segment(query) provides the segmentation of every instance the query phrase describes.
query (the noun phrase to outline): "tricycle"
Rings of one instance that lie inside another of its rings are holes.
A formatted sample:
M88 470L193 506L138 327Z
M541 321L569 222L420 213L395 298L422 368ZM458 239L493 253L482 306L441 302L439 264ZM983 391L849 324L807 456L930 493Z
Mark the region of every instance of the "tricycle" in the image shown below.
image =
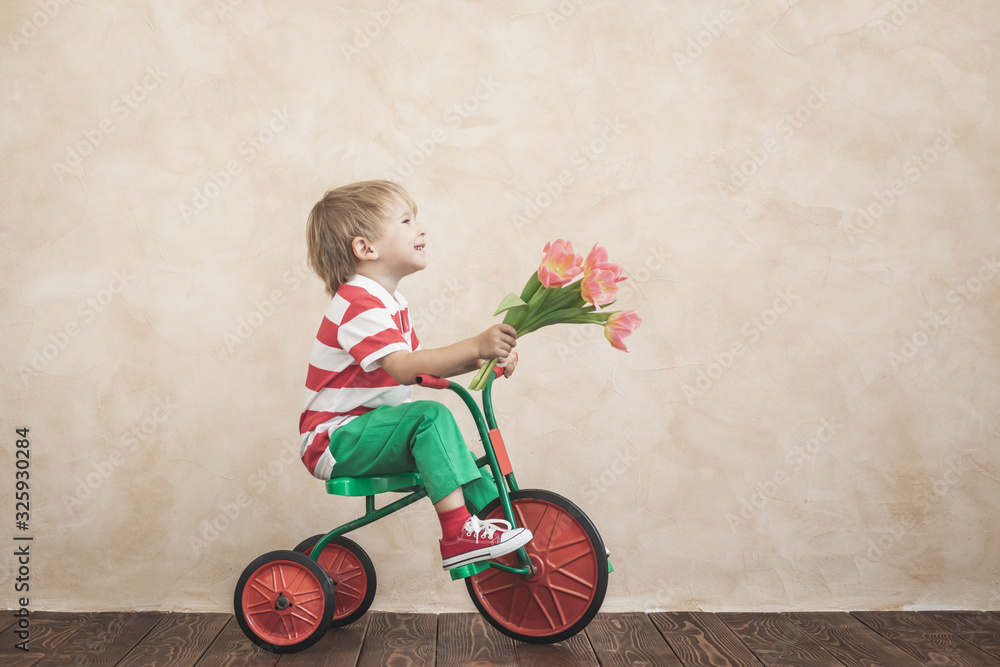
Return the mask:
M486 454L477 460L478 467L488 466L500 496L476 513L481 519L504 519L514 527L523 526L531 530L534 538L525 546L499 559L469 564L450 570L452 579L464 579L471 599L486 621L502 633L521 642L541 644L559 642L574 636L588 625L602 606L611 569L609 554L596 527L580 508L559 494L546 490L520 489L494 415L492 400L493 381L503 373L503 368L495 368L482 391L482 410L468 391L452 381L428 375L418 376L417 383L428 388L453 390L472 412ZM290 550L271 551L257 558L245 568L235 589L234 610L241 629L254 644L278 654L302 651L319 641L330 627L343 627L359 619L369 610L376 592L376 571L368 554L345 534L378 520L427 496L418 472L367 477L339 477L326 481L328 494L365 497L366 514L324 534L312 536ZM375 496L387 492L402 492L407 495L376 510Z

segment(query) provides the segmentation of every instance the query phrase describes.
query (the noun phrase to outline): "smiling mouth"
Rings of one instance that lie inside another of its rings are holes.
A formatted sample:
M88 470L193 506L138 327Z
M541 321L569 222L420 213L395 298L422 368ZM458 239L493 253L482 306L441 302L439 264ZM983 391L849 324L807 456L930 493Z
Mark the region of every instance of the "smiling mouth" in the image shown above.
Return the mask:
M414 249L418 251L423 251L425 248L425 244L421 244L421 245L414 246Z

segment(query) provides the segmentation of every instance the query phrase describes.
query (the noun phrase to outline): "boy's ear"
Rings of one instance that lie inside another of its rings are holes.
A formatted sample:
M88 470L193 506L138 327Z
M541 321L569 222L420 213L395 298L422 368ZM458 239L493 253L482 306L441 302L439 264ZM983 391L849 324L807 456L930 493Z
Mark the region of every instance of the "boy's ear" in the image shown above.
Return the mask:
M355 237L352 242L352 248L356 257L360 260L375 260L379 257L378 253L369 241L369 240L363 237Z

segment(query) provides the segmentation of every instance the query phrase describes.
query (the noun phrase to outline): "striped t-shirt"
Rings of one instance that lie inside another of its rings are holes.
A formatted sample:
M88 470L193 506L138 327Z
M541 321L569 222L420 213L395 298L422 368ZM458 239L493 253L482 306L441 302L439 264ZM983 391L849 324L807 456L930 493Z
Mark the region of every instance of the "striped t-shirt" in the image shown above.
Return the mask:
M375 281L360 275L355 275L340 285L325 314L312 349L306 383L304 411L300 419L300 454L305 465L316 478L329 479L335 462L329 450L330 435L333 430L359 416L384 405L392 406L412 401L412 387L400 385L378 364L382 358L395 351L417 351L420 344L410 325L407 303L398 290L393 296Z

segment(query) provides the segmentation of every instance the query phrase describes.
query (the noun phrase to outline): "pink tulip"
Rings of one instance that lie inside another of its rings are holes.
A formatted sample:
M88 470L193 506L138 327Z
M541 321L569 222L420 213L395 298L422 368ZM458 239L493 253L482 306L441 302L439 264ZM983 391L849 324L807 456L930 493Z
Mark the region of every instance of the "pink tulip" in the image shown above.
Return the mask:
M590 252L584 262L583 267L585 273L590 273L594 268L598 268L610 263L609 254L606 249L595 244Z
M620 282L626 279L622 274L622 267L611 262L608 251L604 248L595 244L582 265L584 272L587 276L596 270L611 270L614 274L614 282Z
M599 312L601 306L613 302L616 298L618 290L616 274L613 270L599 268L587 272L581 284L581 294L584 299L594 305Z
M623 341L623 339L632 334L635 330L641 324L641 320L636 310L629 310L613 313L608 319L605 328L605 336L614 347L625 352L629 351Z
M559 287L570 282L577 276L582 273L582 266L583 258L579 255L575 254L571 243L560 239L554 242L547 243L543 251L542 261L538 271L538 279L545 288Z

